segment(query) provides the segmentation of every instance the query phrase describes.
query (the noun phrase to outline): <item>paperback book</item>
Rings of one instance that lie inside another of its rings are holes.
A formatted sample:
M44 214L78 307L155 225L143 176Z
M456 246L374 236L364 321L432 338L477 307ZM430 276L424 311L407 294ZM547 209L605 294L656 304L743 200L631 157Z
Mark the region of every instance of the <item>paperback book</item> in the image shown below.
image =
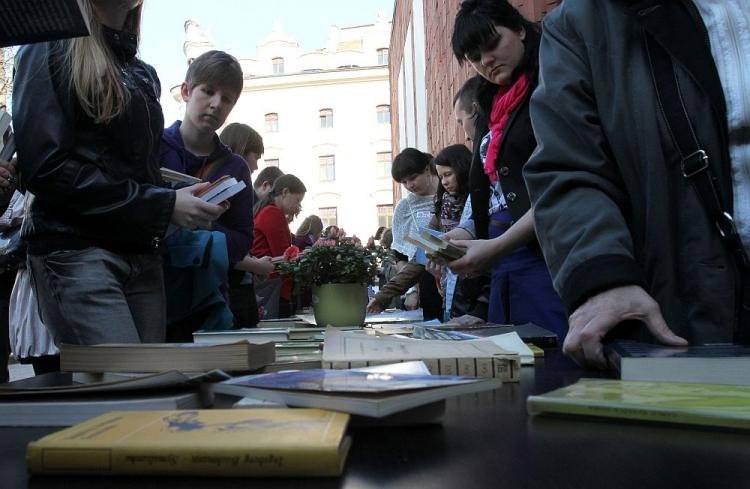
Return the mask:
M419 234L411 234L404 237L404 240L414 245L423 250L427 256L436 257L446 262L450 262L465 256L466 250L455 245L444 239L433 234L426 230L422 230Z
M273 343L254 344L246 341L240 341L234 343L207 345L188 343L115 344L89 345L91 346L62 344L60 348L60 365L62 371L79 372L156 372L170 370L178 370L184 372L201 372L216 369L231 371L250 371L258 369L275 361L275 348Z
M607 350L608 359L619 371L621 380L664 381L721 384L750 385L750 347L730 344L710 345L697 345L685 347L669 347L624 340L618 340L608 345Z
M246 376L232 379L212 385L214 392L275 402L290 406L321 408L378 418L454 396L496 389L502 384L499 380L449 376L385 373L350 370L337 370L315 369Z
M267 476L336 476L341 474L352 441L344 434L350 417L346 414L310 409L230 409L226 410L191 410L130 412L116 411L90 420L84 423L49 435L28 445L26 456L28 469L33 474L58 474L228 477Z
M750 429L750 386L699 384L675 382L653 382L583 379L574 384L540 396L528 396L527 405L530 414L549 413L603 417L732 428Z
M402 361L421 360L426 364L431 373L438 375L456 375L476 377L493 378L508 382L516 382L520 380L520 370L521 360L519 354L503 349L491 340L484 339L461 341L423 340L394 336L368 335L355 332L339 331L335 328L328 328L322 357L323 368L348 369Z

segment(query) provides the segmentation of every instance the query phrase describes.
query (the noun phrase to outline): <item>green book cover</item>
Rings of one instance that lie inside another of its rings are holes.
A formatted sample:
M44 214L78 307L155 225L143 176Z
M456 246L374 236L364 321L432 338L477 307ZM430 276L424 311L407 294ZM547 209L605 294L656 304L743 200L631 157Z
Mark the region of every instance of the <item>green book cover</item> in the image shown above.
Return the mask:
M750 429L750 386L657 382L582 379L575 384L541 395L528 397L527 404L528 413L556 413L699 425Z

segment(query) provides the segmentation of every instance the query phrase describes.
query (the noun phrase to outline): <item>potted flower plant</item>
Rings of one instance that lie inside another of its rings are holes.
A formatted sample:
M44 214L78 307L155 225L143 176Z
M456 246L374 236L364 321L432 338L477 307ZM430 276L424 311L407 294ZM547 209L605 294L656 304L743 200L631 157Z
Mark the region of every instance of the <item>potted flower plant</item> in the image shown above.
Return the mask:
M372 283L378 273L379 263L386 254L382 247L373 244L372 239L364 246L357 237L345 237L335 236L317 240L312 247L302 252L292 246L284 254L284 260L275 265L280 274L293 276L297 292L302 286L312 286L312 303L317 325L346 326L363 324L366 312L367 297L367 286Z

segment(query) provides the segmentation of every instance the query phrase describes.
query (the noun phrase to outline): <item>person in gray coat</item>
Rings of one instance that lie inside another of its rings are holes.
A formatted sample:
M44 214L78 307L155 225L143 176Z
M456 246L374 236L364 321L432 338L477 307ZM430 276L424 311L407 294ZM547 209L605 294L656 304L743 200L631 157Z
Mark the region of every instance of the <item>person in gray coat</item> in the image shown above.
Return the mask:
M746 52L750 52L750 12L742 0L721 2L661 0L634 2L622 0L584 0L564 2L546 17L540 49L540 84L531 101L531 117L539 147L523 170L534 209L536 231L555 285L570 315L570 329L562 350L583 365L606 368L603 344L611 334L671 345L737 341L747 332L740 319L742 269L723 240L694 186L696 177L710 174L719 202L734 219L740 240L750 245L750 68ZM668 128L657 94L649 41L654 42L670 62L682 102L700 148L707 156L707 169L684 177L684 161Z

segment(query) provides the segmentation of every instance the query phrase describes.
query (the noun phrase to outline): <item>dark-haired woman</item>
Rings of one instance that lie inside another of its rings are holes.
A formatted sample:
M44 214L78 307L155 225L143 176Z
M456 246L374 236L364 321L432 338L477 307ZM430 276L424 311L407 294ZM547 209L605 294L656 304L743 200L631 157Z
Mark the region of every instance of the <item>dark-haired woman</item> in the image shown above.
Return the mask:
M528 21L505 0L467 0L462 3L455 20L451 45L459 63L468 61L476 72L486 80L478 95L477 131L470 177L473 229L473 237L481 240L457 242L467 247L467 256L450 264L451 269L462 275L471 275L492 267L492 276L488 321L499 323L518 323L532 322L556 332L562 340L567 331L567 320L559 297L553 288L550 276L535 237L532 212L521 171L536 146L529 113L529 99L537 83L538 67L537 57L540 34L538 26Z
M392 300L418 282L419 299L425 320L442 319L443 315L442 302L433 276L425 270L424 262L417 263L417 247L403 239L410 234L418 234L421 228L428 227L434 215L434 197L440 185L435 168L432 155L413 148L406 148L394 158L391 170L393 179L407 188L409 194L398 202L394 211L393 222L393 242L391 246L400 270L375 296L367 305L368 313L376 313L382 311ZM407 301L411 299L412 295L407 293ZM416 308L407 302L407 307Z

